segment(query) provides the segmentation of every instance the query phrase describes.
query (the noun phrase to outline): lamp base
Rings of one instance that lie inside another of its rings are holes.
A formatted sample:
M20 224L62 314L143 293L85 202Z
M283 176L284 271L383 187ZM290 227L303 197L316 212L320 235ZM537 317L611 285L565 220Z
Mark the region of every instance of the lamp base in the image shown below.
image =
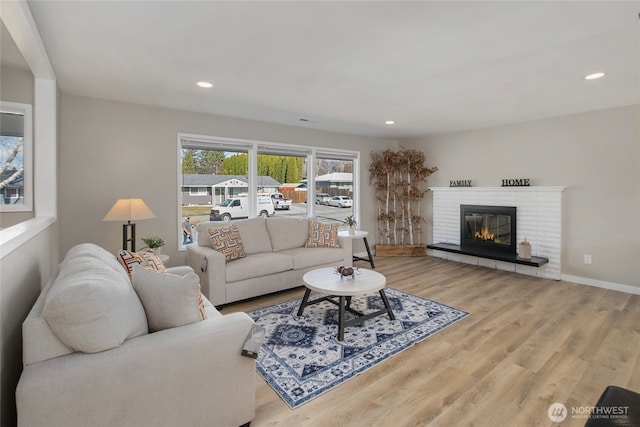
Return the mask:
M127 250L130 242L130 251L135 252L135 223L127 222L129 223L123 224L123 250Z

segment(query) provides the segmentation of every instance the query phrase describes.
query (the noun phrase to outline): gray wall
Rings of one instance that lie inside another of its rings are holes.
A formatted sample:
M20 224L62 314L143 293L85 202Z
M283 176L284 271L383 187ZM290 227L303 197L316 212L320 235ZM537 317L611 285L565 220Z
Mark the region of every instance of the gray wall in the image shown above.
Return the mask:
M177 132L354 150L361 151L361 176L362 228L371 231L371 243L375 243L375 201L368 177L371 150L397 149L397 143L392 141L315 131L306 129L176 110L151 107L62 94L61 113L61 148L59 197L61 254L79 242L93 242L115 252L121 247L121 223L101 221L116 199L124 197L142 197L158 218L137 222L137 236L160 235L168 242L162 252L172 256L169 265L184 264L185 252L177 252L178 221L177 202Z
M0 304L2 352L0 356L1 372L1 425L15 425L15 389L22 370L22 323L39 295L41 287L55 269L58 259L57 223L52 225L2 259L0 263Z
M566 275L640 287L640 155L639 114L638 106L629 106L512 125L433 137L424 137L400 142L404 146L416 147L426 152L428 166L438 166L439 171L429 178L429 186L449 186L449 180L471 179L474 186L500 186L502 178L531 178L532 185L551 186L566 186L563 196L563 228L562 273ZM428 197L428 210L429 242L431 242L431 196ZM587 266L583 261L584 254L591 254L594 262Z

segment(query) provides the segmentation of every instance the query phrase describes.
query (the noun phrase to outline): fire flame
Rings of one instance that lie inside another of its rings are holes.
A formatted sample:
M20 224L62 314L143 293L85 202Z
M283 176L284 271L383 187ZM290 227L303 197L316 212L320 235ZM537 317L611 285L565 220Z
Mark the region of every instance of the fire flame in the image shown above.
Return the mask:
M489 232L489 231L488 227L483 227L480 231L476 231L475 234L475 238L484 240L485 241L494 241L495 239L495 234Z

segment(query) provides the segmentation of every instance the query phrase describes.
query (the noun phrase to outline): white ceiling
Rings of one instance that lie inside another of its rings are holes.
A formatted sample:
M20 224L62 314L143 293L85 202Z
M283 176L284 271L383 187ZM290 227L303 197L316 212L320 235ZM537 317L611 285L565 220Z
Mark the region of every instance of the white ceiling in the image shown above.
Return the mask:
M63 92L107 99L174 108L354 134L392 138L447 133L639 103L640 88L640 1L434 1L412 2L388 1L313 1L283 2L261 1L28 1L29 5ZM605 70L606 78L585 82L584 75ZM196 80L212 81L216 87L207 90L195 87ZM383 125L386 119L396 120L396 126Z

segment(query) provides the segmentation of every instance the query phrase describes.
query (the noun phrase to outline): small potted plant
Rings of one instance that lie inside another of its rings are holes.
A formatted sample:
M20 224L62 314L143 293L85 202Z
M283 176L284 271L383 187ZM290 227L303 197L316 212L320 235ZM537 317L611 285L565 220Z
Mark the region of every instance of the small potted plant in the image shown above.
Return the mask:
M158 255L160 255L161 251L161 247L165 245L165 241L163 238L155 236L150 236L152 237L144 237L140 239L147 245L147 247L150 249Z
M345 224L349 227L348 231L350 235L353 235L358 224L357 223L356 219L355 219L352 215L348 216L344 219Z

